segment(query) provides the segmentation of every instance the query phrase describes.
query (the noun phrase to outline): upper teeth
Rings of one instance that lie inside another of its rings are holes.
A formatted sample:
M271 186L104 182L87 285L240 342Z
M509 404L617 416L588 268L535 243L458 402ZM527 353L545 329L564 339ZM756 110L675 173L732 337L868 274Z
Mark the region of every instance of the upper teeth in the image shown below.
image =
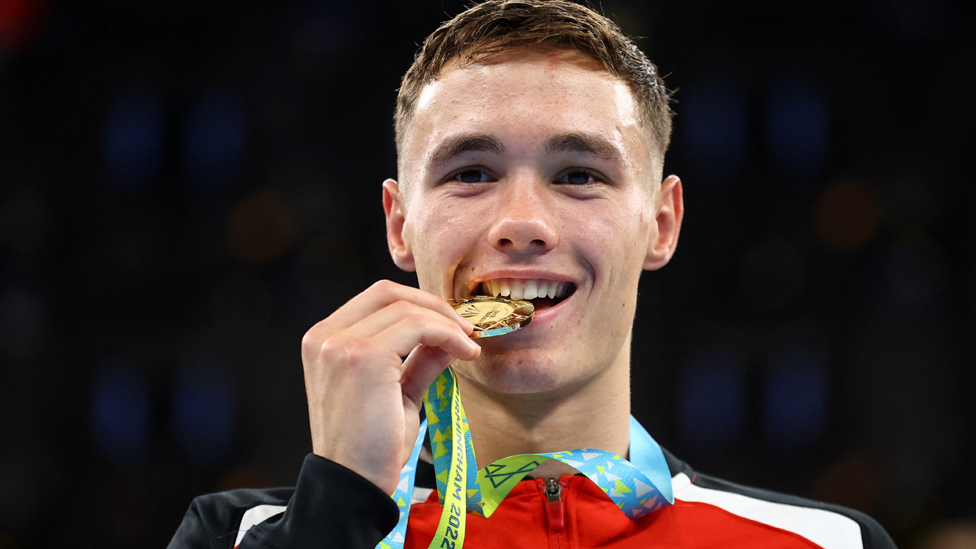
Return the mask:
M528 300L546 297L552 298L564 297L569 283L540 279L498 279L482 282L481 287L485 294L492 296L502 296L520 300Z

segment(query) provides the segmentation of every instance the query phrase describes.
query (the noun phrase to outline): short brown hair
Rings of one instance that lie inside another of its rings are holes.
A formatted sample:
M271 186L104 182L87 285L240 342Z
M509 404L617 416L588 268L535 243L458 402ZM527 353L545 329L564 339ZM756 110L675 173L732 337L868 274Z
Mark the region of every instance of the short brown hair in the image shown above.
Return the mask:
M611 74L628 84L638 101L642 123L650 130L662 158L669 144L671 132L670 96L656 67L619 28L614 22L586 7L567 0L489 0L475 5L438 27L425 41L405 75L399 90L395 114L396 148L402 152L404 135L413 115L421 90L435 79L449 61L456 58L462 63L472 62L491 54L528 47L551 46L574 49L598 62Z

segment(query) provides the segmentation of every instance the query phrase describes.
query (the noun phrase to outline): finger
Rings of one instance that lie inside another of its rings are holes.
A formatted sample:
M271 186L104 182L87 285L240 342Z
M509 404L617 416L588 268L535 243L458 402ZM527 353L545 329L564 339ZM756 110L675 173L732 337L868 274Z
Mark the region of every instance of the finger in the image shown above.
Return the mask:
M442 371L451 363L452 357L440 348L423 345L418 345L410 354L404 362L401 379L401 384L407 412L412 414L419 413L424 393Z
M405 286L390 281L384 280L378 282L346 303L320 324L327 327L331 325L340 329L358 322L370 314L399 301L405 301L436 312L454 321L465 333L470 334L473 328L470 322L455 311L447 301L439 297L418 289Z
M417 308L409 314L402 316L371 337L366 337L376 348L390 351L401 357L410 354L417 345L423 345L440 348L452 356L464 360L473 360L480 352L480 346L457 328L453 323L446 321L439 315L428 310ZM389 320L389 318L383 318L380 322Z
M369 355L395 353L397 358L407 355L417 344L426 342L438 346L454 339L451 349L461 357L470 355L476 346L470 341L469 332L464 331L451 319L440 313L408 301L397 301L372 313L337 332L328 333L320 324L318 333L310 329L303 340L303 357L307 363L314 363L319 357L325 344L335 351L356 348L359 355ZM385 332L398 324L402 327L377 338L377 334ZM354 342L372 341L364 348ZM422 339L427 331L432 332L426 335L429 339ZM453 333L455 337L449 338L448 333Z
M369 383L379 383L381 379L398 383L401 379L403 362L400 357L409 355L417 345L439 348L449 356L472 361L480 354L480 346L463 333L455 324L437 313L409 304L412 310L408 315L395 314L388 308L378 312L363 321L320 344L317 351L308 346L304 360L306 375L321 376L323 372L332 370L316 367L322 364L343 364L352 370L369 371Z

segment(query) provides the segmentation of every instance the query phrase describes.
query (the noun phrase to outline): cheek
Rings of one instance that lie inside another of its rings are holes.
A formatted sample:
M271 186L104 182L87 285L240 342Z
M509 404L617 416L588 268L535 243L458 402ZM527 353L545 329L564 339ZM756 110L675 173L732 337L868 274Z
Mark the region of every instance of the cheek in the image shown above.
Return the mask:
M625 206L595 210L583 216L577 214L570 226L579 226L580 241L586 243L586 254L599 259L604 265L604 269L613 273L628 272L632 265L642 265L649 231L648 215L642 202L629 203Z
M442 278L444 270L457 263L471 245L475 232L466 211L451 204L434 204L423 209L414 210L415 215L410 221L411 234L418 266L418 276L423 278L429 276L432 280Z

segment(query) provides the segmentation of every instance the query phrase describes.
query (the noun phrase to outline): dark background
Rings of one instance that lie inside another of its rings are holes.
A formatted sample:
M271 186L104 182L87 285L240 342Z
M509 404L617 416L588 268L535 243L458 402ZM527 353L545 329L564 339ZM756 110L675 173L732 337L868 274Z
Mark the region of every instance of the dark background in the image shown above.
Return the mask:
M391 117L399 80L420 41L443 19L460 11L460 2L184 0L100 1L0 0L0 548L165 546L195 494L236 487L292 484L310 446L299 350L304 330L380 277L414 284L413 276L398 272L386 252L379 184L396 173ZM705 473L863 509L879 519L902 547L941 547L976 517L974 372L976 283L976 204L973 200L976 41L961 6L938 0L856 0L848 2L605 1L601 7L658 63L676 97L675 135L665 171L683 176L687 211L679 251L668 268L644 276L634 335L634 413L660 443Z

